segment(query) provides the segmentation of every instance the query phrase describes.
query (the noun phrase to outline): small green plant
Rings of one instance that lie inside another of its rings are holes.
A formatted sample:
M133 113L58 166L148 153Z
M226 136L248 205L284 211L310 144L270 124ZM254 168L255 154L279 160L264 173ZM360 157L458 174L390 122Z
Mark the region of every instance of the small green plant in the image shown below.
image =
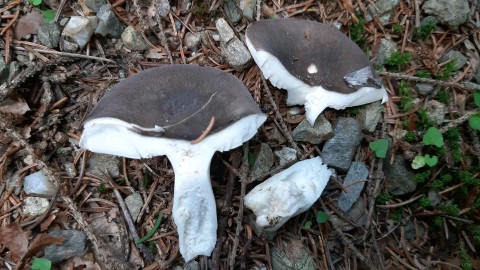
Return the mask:
M413 108L414 107L412 94L406 81L402 80L399 85L398 92L401 97L400 102L400 109L404 111L407 111Z
M424 196L425 197L420 198L419 202L421 206L425 208L431 206L431 202L429 198Z
M34 258L32 262L31 270L50 270L52 265L52 263L50 260L43 258Z
M445 104L449 104L450 99L450 95L449 94L445 89L440 89L442 90L439 90L435 97L436 100Z
M413 39L424 39L428 37L431 33L437 26L436 26L435 22L429 22L422 25L414 31Z
M352 25L350 29L350 37L359 47L363 49L364 48L366 43L365 36L365 30L364 28L365 24L365 20L361 17L360 17L358 22Z
M480 130L480 113L477 113L473 115L472 116L469 120L469 124L471 128L476 130ZM475 92L473 95L476 106L480 108L480 92Z
M369 143L369 148L373 151L374 151L377 158L385 158L388 148L388 140L384 139L380 139Z
M32 5L37 6L41 4L42 2L42 0L29 0L29 1Z
M315 219L317 223L317 224L321 224L325 223L328 219L328 214L325 212L321 211L317 211L315 215ZM305 230L306 229L310 229L313 224L313 222L310 218L304 225Z
M419 109L417 113L418 113L419 122L423 127L432 126L434 123L431 119L428 113L427 109L423 108Z
M439 190L444 188L447 185L452 182L453 178L453 177L450 173L446 173L441 175L432 183L432 187Z
M415 142L417 141L417 137L414 131L408 131L405 136L404 138L405 140L406 141L410 143Z
M422 78L431 78L432 76L433 75L429 72L425 70L419 70L418 72L417 70L416 76Z
M400 223L403 217L402 212L402 211L397 209L397 210L392 211L389 216L390 219L392 220L396 223Z
M57 11L50 9L46 9L48 10L38 10L41 12L45 23L47 23L51 21L55 18L56 12Z
M480 186L480 180L479 178L475 178L473 174L471 172L467 171L462 171L458 173L458 177L459 176L461 182L465 183L468 186Z
M376 198L376 202L379 204L385 204L393 198L393 196L387 192L385 192L378 194L378 196Z
M412 55L411 53L407 52L402 53L397 51L397 52L392 53L391 56L385 59L385 65L387 69L388 70L395 71L397 72L403 70L407 65L410 62Z
M425 182L430 178L431 172L430 170L426 170L426 171L419 173L418 172L415 176L415 181L419 184L421 184Z
M457 69L455 60L451 60L451 61L444 65L439 72L439 73L436 74L436 78L440 80L446 81L447 80L453 75L451 74L457 70Z
M392 33L398 35L402 34L403 30L404 29L402 25L398 24L393 24L391 29Z
M433 145L439 148L444 146L444 141L442 133L438 129L434 127L430 127L427 131L423 137L423 142L426 146ZM413 169L418 169L423 167L427 165L431 167L435 166L438 162L438 155L433 155L427 154L423 156L420 155L415 157L411 165Z
M453 203L448 203L440 206L440 210L441 210L447 215L453 216L457 216L459 215L461 210L460 209L458 205Z
M98 187L98 191L102 194L105 194L107 190L105 183L102 182Z

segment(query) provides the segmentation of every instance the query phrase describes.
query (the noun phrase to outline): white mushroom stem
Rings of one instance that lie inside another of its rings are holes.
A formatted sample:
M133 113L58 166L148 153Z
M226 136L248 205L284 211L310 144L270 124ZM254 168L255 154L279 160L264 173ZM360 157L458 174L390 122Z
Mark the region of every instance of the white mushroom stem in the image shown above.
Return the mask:
M215 151L182 151L182 154L168 155L173 167L175 175L174 192L174 198L172 214L176 225L179 237L179 248L181 253L186 261L190 261L198 255L203 255L210 256L216 242L217 218L215 200L210 181L210 161Z

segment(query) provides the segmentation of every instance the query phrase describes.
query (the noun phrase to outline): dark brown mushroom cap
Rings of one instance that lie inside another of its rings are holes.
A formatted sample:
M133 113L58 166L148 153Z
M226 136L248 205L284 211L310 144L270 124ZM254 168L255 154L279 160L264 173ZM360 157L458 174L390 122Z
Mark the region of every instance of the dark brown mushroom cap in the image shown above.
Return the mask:
M199 137L208 125L212 117L215 116L215 124L209 134L216 133L236 121L246 116L254 114L263 114L253 100L248 90L239 79L232 75L219 69L194 65L169 65L145 70L126 79L115 85L98 103L87 118L86 122L101 118L115 118L135 125L141 128L133 128L133 131L149 136L160 136L173 139L193 140ZM162 127L165 131L161 132L142 130L144 129L152 129L156 126Z
M256 51L264 51L276 57L291 74L310 86L321 86L326 89L345 94L349 94L364 86L379 88L381 83L376 74L365 84L353 87L348 84L344 77L354 72L371 66L367 56L354 42L337 29L315 21L291 19L277 19L275 20L261 20L250 24L246 31L247 38ZM318 71L313 74L306 72L311 64L315 65Z

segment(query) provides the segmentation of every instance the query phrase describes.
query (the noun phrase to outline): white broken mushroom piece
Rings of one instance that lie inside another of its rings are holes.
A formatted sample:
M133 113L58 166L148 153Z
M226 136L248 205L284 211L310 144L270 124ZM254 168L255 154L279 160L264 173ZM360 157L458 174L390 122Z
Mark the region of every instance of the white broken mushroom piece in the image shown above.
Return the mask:
M98 103L92 111L84 124L84 131L80 141L81 146L93 152L103 153L139 159L162 155L166 155L170 161L175 172L174 199L172 213L178 231L180 253L187 262L199 255L210 255L216 243L217 220L215 200L210 181L210 167L211 159L215 151L226 151L239 146L254 135L266 118L252 98L247 88L235 76L218 69L193 65L171 65L146 70L132 76L115 85ZM197 140L201 134L204 138Z
M271 177L255 187L245 196L244 201L245 206L254 212L256 219L256 224L268 231L275 231L292 217L307 210L317 201L325 187L331 175L331 171L323 164L320 157L310 159L298 162L287 169Z
M315 21L291 19L279 19L275 20L261 20L250 24L246 31L246 43L255 61L264 75L274 86L288 91L287 105L305 105L307 119L312 126L320 113L326 108L343 109L348 107L361 105L379 100L387 101L388 95L380 79L375 73L365 53L350 39L337 29Z

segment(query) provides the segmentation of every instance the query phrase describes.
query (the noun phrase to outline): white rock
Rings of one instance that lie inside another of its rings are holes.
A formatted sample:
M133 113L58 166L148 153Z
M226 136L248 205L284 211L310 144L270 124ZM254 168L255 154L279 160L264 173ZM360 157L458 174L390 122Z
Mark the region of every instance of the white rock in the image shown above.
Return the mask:
M94 16L82 17L84 16L72 16L65 27L62 33L63 36L68 37L74 42L82 48L89 42L91 37L93 34L98 22L98 18Z
M25 177L24 182L24 190L27 195L32 194L38 194L43 195L52 196L55 194L55 190L53 185L52 184L48 179L42 170L37 172L29 175Z
M27 197L23 202L23 210L25 215L30 216L36 216L42 214L47 210L49 206L49 202L48 199L39 197Z
M320 156L316 158L300 161L289 168L275 175L258 185L247 194L244 201L246 207L253 211L256 216L256 222L259 226L271 231L276 230L292 217L307 210L319 198L329 179L331 172L326 165L323 165Z

